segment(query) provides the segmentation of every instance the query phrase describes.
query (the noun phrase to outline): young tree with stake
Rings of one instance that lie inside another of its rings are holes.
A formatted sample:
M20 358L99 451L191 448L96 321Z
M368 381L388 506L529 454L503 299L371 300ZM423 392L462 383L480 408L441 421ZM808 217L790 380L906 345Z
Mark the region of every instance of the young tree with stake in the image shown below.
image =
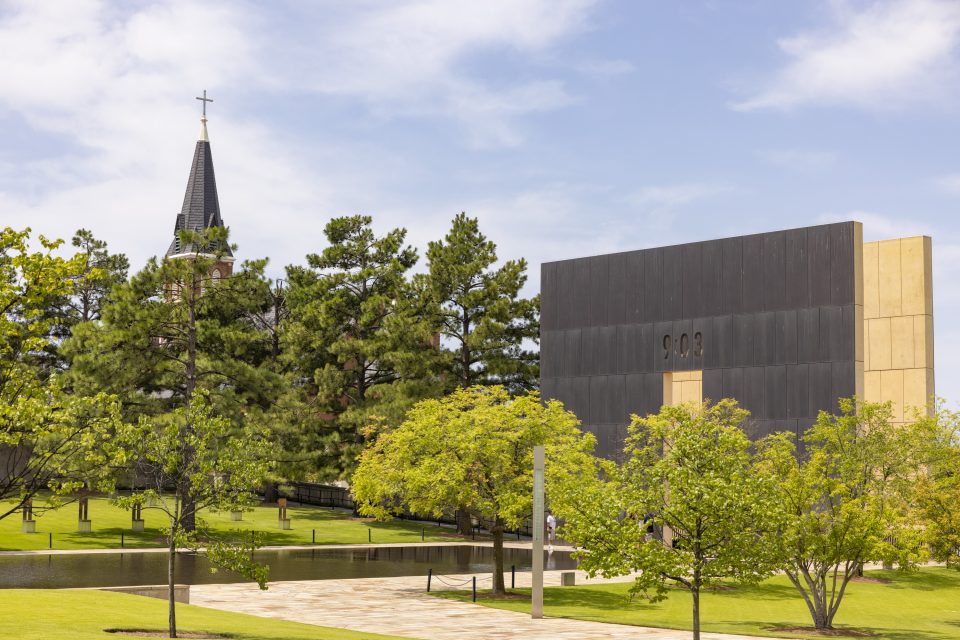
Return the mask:
M567 484L551 505L566 521L562 535L582 550L580 568L592 575L615 576L638 572L630 592L655 601L665 599L669 583L686 589L692 596L692 624L694 640L700 639L700 593L706 587L726 581L751 584L761 581L778 569L775 539L782 520L770 475L757 471L750 453L750 442L740 427L749 414L730 399L715 404L666 406L656 415L633 417L625 447L626 461L621 465L602 463L602 476L581 484ZM663 532L663 539L646 535L651 525Z

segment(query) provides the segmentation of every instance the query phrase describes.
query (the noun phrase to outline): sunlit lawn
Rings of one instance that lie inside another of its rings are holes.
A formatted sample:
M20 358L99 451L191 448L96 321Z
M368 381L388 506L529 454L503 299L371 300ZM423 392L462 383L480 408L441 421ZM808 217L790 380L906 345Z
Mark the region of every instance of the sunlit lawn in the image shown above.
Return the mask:
M130 635L105 632L110 628L164 630L167 618L167 604L163 600L132 595L94 590L8 590L0 590L0 637L23 640L94 640L132 638ZM185 605L177 605L178 631L215 633L238 640L387 640L394 637L340 630Z
M941 568L926 568L910 573L876 571L867 573L868 577L890 579L889 583L858 581L850 584L836 620L837 626L873 632L873 638L891 640L943 640L960 638L960 572ZM778 627L811 626L812 622L803 600L785 576L778 576L757 587L740 587L706 593L701 597L702 629L706 631L798 638L823 637L812 634L777 632ZM691 599L685 591L674 592L664 603L651 604L638 600L630 601L627 595L628 583L572 587L554 587L545 589L545 614L549 616L675 629L691 629ZM486 606L529 613L529 600L484 600L479 601ZM469 600L469 592L439 592L441 597ZM527 594L530 590L517 590Z
M281 530L278 525L278 511L275 505L257 507L251 512L245 512L241 522L231 522L230 513L203 513L201 518L220 531L240 530L244 536L252 530L264 533L266 545L296 545L311 544L314 540L318 544L411 543L463 540L449 528L409 521L395 520L383 523L353 518L349 512L309 506L288 506L288 516L292 521L292 530ZM84 549L121 548L121 534L126 548L163 546L162 531L165 516L159 511L143 508L146 531L142 533L132 532L130 512L113 506L106 498L90 498L88 512L93 531L88 534L77 532L78 513L76 504L68 504L56 510L41 511L42 501L34 500L37 533L21 534L21 514L14 513L0 521L0 550L35 550L49 548L51 533L53 549Z

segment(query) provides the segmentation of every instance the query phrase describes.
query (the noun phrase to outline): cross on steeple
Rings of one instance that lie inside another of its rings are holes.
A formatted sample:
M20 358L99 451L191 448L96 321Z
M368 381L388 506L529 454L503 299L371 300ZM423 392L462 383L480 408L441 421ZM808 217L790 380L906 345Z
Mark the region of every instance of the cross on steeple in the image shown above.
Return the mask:
M207 98L207 91L204 89L202 97L196 97L196 99L202 101L203 107L202 116L206 119L206 104L209 102L213 102L213 99Z

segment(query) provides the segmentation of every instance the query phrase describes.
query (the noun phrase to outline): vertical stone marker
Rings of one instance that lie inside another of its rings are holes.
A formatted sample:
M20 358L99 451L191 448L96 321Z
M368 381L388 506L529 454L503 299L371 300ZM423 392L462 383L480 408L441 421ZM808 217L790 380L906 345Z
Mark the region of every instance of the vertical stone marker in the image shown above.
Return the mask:
M83 533L88 533L92 532L92 526L88 512L88 497L81 497L78 502L79 509L78 518L78 532Z
M134 504L131 511L132 519L132 530L135 532L143 532L145 529L145 523L142 517L142 507L138 504Z
M544 445L534 447L533 517L532 522L533 533L532 552L532 592L531 617L535 619L543 618L544 527Z
M33 517L32 508L32 499L28 499L23 503L22 512L22 533L36 533L36 523Z
M279 498L278 501L279 514L278 512L279 526L282 529L287 530L291 529L291 522L287 515L287 498Z

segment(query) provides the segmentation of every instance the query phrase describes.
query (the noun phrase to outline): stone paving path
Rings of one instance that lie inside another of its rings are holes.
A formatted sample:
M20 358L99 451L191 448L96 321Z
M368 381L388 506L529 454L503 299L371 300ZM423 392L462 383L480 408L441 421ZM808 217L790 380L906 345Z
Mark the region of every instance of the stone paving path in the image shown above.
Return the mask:
M518 638L533 640L612 640L630 639L659 640L689 639L693 634L686 632L555 618L532 620L528 614L506 611L433 597L425 593L425 577L273 582L268 591L261 591L253 584L196 585L191 587L190 604L219 609L318 625L429 640L496 640ZM759 640L756 636L741 636L703 633L704 640ZM545 572L545 584L552 586L560 584L560 571ZM517 573L517 587L530 586L530 573ZM605 580L587 580L584 573L577 571L576 584L601 582ZM469 580L470 575L443 577L448 580ZM489 579L479 582L479 588L489 588ZM489 578L489 574L477 574L478 579Z

